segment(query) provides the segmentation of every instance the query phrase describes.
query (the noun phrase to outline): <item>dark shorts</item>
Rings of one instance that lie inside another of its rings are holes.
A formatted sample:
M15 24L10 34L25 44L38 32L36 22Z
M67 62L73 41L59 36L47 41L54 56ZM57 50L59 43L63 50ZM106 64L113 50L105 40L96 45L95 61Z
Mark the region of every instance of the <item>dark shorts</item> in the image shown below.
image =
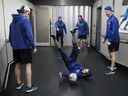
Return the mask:
M109 52L115 52L119 50L119 42L111 42L110 46L109 44L108 47Z
M87 36L85 35L80 35L82 36L78 36L78 39L87 39Z
M25 64L32 63L32 49L15 49L14 48L13 53L14 62L17 63Z

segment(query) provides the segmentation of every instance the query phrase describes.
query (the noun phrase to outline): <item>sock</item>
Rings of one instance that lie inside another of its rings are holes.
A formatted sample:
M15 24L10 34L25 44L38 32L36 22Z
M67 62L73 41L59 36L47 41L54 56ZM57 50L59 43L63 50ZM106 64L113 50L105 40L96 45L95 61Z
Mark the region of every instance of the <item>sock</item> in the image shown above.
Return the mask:
M114 71L115 64L111 64L111 71Z
M27 87L31 88L33 86L30 84L28 84Z
M15 83L18 84L19 84L19 85L23 82L19 81Z

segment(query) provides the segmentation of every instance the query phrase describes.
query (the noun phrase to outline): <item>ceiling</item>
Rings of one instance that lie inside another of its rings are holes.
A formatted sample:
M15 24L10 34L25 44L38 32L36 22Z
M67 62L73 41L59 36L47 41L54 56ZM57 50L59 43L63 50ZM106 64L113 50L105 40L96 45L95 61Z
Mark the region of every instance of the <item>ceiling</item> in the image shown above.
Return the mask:
M90 6L91 5L96 1L98 0L27 0L29 1L36 5L51 5L55 6L60 5L58 6L65 5L89 5Z

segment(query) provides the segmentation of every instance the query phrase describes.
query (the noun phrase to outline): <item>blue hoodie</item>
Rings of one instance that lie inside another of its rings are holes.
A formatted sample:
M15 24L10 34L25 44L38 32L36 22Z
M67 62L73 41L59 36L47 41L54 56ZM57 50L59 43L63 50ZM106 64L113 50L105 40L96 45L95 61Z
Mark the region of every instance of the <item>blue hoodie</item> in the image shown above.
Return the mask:
M111 15L107 21L107 27L106 32L105 41L107 38L109 42L119 42L120 41L119 30L119 23L117 19L113 14L112 17Z
M82 19L82 20L78 22L76 26L78 31L78 36L88 35L89 33L89 29L88 25L86 21Z
M64 30L66 34L67 32L67 31L65 23L63 21L59 21L59 20L55 23L56 31L59 32L63 34ZM60 31L57 31L57 27L59 30Z
M85 67L81 64L77 63L76 59L78 59L73 57L75 56L71 56L71 55L75 55L79 53L77 51L79 50L76 51L75 49L75 52L73 48L73 52L72 52L70 56L67 56L65 52L60 48L59 47L59 51L66 66L70 74L71 73L76 73L78 77L78 78L82 78L82 71L84 68Z
M33 36L31 23L30 23L29 19L25 16L19 15L13 15L13 20L11 24L10 23L10 27L9 40L13 49L29 49L33 48L34 50L35 46Z

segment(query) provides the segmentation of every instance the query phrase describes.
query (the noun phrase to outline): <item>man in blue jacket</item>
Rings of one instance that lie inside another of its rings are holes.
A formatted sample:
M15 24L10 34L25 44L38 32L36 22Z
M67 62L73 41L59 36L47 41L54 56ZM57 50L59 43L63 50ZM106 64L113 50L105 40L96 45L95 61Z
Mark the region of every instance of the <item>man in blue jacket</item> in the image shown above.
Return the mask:
M57 48L61 56L63 61L64 61L65 64L67 69L68 69L68 71L61 73L63 72L59 72L60 77L63 79L67 79L71 81L76 82L77 80L85 78L85 79L90 78L91 80L92 72L91 73L90 69L86 69L83 65L84 64L81 64L77 63L77 58L79 54L80 49L79 51L76 41L75 43L75 40L72 40L73 48L72 46L72 51L69 57L63 50L62 51L62 47L61 49L54 35L51 35L52 39L53 38L55 45ZM76 77L77 78L72 77L74 74ZM73 34L75 33L72 33L73 37L74 36Z
M37 90L37 87L33 87L32 84L32 72L31 68L32 60L32 55L33 49L35 53L36 51L36 49L33 37L32 28L31 24L30 23L30 19L29 21L28 17L30 13L30 8L29 8L26 6L22 6L21 9L19 9L17 10L19 14L15 15L13 15L13 20L11 24L10 23L10 27L9 40L11 45L13 49L13 53L14 61L16 65L15 69L16 83L16 90L19 91L23 90L24 87L24 91L25 92L31 92ZM21 79L21 65L22 65L25 64L26 66L26 76L27 82L26 80L27 85L25 86L24 86L24 82Z
M66 27L66 26L64 22L62 21L62 17L60 16L59 15L58 19L55 24L56 32L56 36L58 43L61 39L61 47L63 47L63 42L64 44L63 40L64 36L64 31L66 35L67 32Z
M79 15L78 17L78 21L76 27L76 28L78 31L79 47L84 47L82 46L87 45L88 46L87 42L87 38L89 34L89 28L87 22L83 19L82 15Z
M106 35L104 40L104 44L106 42L108 46L108 49L110 54L111 62L111 66L109 67L110 71L111 72L106 73L109 75L110 74L114 74L115 72L116 66L115 68L116 58L116 53L119 49L120 38L119 33L119 24L118 19L114 16L112 7L108 6L106 8L105 6L105 11L107 18L108 16L107 24Z

